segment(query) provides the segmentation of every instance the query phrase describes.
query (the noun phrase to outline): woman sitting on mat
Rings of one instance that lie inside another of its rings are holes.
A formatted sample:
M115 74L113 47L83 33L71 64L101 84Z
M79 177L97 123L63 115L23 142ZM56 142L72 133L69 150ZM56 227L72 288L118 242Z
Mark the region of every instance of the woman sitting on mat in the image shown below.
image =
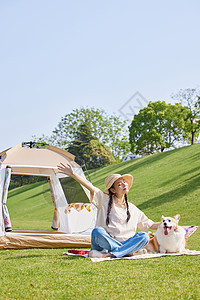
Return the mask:
M90 201L97 207L97 213L96 228L94 228L91 234L91 250L89 254L90 257L115 257L119 258L125 256L129 256L145 247L149 241L149 235L144 232L140 232L136 233L137 227L142 231L147 231L149 228L156 229L161 222L154 223L152 220L148 219L146 215L134 205L128 201L127 194L132 185L133 179L132 175L128 174L124 175L114 174L109 175L105 180L105 184L106 188L103 192L92 185L92 183L74 172L72 168L69 164L65 165L61 163L58 167L59 171L73 178L89 190L91 197Z

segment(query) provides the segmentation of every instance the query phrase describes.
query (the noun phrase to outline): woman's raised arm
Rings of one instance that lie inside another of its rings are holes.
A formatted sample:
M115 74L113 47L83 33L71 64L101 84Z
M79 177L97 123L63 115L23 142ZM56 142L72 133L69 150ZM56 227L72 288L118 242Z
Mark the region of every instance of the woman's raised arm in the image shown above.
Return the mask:
M90 182L86 179L82 177L73 171L73 170L70 164L64 165L63 163L59 163L61 164L57 166L60 173L63 173L73 178L82 185L90 191L91 195L91 199L92 199L96 188L93 186L91 182Z

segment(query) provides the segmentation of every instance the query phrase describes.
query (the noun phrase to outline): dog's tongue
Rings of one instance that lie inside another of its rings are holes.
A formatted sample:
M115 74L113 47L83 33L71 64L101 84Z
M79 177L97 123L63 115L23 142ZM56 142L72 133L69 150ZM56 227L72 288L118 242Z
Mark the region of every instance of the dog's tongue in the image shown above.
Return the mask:
M164 234L167 235L168 235L168 227L164 227Z

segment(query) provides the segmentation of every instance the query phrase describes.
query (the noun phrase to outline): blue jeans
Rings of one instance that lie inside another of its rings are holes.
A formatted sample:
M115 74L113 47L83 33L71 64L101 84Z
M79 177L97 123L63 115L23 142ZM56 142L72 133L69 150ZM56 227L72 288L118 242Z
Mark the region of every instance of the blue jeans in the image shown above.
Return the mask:
M116 258L122 257L128 254L136 252L141 249L145 247L148 244L149 240L149 236L147 233L143 232L139 232L125 241L121 242L116 241L111 235L106 232L104 228L100 227L96 227L98 228L94 228L91 234L91 250L104 251L102 250L112 253Z

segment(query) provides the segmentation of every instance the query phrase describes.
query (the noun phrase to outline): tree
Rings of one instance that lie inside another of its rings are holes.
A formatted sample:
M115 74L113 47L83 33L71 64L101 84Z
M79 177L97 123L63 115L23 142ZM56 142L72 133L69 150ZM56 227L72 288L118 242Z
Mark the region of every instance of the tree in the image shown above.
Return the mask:
M85 160L86 164L89 168L92 167L108 164L114 160L120 159L130 151L130 145L128 139L128 131L127 122L121 120L118 116L106 114L104 110L91 108L83 108L75 109L70 113L61 118L61 120L53 132L52 137L43 136L40 138L33 137L34 141L47 143L64 149L70 152L79 158ZM92 157L94 163L92 166ZM91 149L93 145L95 149ZM91 155L89 158L89 151Z
M159 151L163 152L167 148L173 147L175 143L183 139L184 129L185 124L184 119L188 111L187 108L182 107L181 103L176 103L175 105L167 104L163 101L159 101L155 102L149 102L148 106L140 110L140 112L136 115L135 115L130 127L129 128L130 135L129 135L131 147L131 151L136 154L145 155L154 153L155 151Z
M77 132L75 136L75 140L71 142L67 148L68 151L72 153L77 157L85 162L87 167L89 169L97 167L104 166L111 163L114 160L112 155L109 149L104 144L99 142L97 138L93 136L92 135L90 124L89 124L86 119L86 123L78 125Z
M57 127L53 132L51 139L52 143L57 146L62 148L69 149L74 142L77 138L77 133L79 132L81 124L87 124L87 126L91 131L91 136L96 138L101 143L105 145L109 148L116 159L120 158L129 152L130 146L128 140L128 133L127 122L120 119L120 117L112 115L108 115L103 109L87 108L82 107L79 109L75 109L70 113L62 117Z
M172 97L173 98L179 101L182 105L186 105L188 108L188 112L185 119L185 138L190 140L190 144L194 144L200 132L200 125L199 121L200 115L200 90L188 88L189 89L180 89L178 93L177 94L173 94Z
M108 147L101 143L96 139L94 140L93 138L85 147L83 153L83 157L84 161L87 161L87 166L89 169L107 165L113 162L114 160L113 156Z
M74 140L70 142L67 148L67 151L72 153L79 158L84 160L83 154L84 150L84 148L88 145L91 140L96 139L92 135L90 124L86 123L82 124L80 124L77 129L77 132L75 133Z

